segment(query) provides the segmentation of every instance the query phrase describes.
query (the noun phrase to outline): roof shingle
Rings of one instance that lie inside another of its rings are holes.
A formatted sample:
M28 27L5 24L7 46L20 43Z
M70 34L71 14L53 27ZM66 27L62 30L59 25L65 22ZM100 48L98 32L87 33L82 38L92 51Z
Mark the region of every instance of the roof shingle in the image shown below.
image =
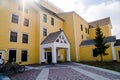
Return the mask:
M108 17L106 18L94 21L89 23L89 28L93 28L97 26L96 25L102 26L106 25L111 24L110 19L110 17Z
M120 39L117 39L115 44L113 45L116 46L120 46Z
M43 40L41 44L44 44L53 43L61 33L63 31L56 31L58 32L51 33Z
M85 40L81 42L80 46L93 45L95 44L94 40ZM104 40L104 41L109 42L115 42L116 41L116 37L114 36L108 36L110 37L106 37Z

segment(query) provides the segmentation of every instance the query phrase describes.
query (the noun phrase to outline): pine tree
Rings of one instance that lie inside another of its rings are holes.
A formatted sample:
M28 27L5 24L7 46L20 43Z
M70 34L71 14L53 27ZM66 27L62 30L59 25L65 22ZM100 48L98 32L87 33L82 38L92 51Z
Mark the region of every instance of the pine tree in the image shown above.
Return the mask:
M101 62L103 62L103 55L108 55L108 53L106 53L106 51L109 47L109 46L105 40L104 42L105 36L104 37L100 27L99 26L98 24L96 30L96 35L94 40L95 42L95 48L96 46L95 50L94 48L95 52L94 54L96 55L93 55L97 57L99 54L101 58Z

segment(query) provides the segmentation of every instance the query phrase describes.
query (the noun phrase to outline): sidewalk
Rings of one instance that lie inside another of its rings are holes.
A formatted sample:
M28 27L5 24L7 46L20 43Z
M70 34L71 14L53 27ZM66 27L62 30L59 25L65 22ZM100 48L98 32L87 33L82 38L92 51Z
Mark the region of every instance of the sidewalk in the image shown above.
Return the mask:
M46 65L41 67L42 66L35 67L29 66L27 71L32 70L33 70L33 74L32 72L33 75L35 72L34 73L35 69L37 72L37 76L33 78L32 75L31 76L25 74L23 73L22 75L30 76L29 77L27 77L27 80L115 80L120 80L120 73L118 72L116 72L109 70L99 68L90 66L77 63L73 63L67 64L63 63L63 64L50 65ZM16 77L17 80L20 80L21 78L20 79ZM26 79L23 78L22 80L26 80ZM31 77L32 77L32 78L29 78ZM19 75L18 76L19 78Z

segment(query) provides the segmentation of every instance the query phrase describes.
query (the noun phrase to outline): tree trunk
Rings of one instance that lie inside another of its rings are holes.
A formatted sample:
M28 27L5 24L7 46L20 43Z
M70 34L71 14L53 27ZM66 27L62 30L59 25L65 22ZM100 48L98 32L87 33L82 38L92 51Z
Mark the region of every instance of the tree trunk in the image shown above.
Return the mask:
M101 62L103 62L103 58L102 54L100 54L101 60Z

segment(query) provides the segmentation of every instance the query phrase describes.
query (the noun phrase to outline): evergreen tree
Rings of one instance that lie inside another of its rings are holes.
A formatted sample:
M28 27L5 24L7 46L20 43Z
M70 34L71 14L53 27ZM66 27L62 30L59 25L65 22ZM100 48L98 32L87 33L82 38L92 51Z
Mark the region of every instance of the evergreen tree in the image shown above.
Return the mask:
M101 63L103 60L103 55L108 55L108 53L106 53L106 49L110 48L109 47L109 45L105 43L107 43L105 40L104 42L105 36L104 37L100 27L99 26L98 24L96 30L96 35L94 40L95 42L95 46L96 48L94 50L95 54L94 52L94 57L97 57L99 54L101 58Z

